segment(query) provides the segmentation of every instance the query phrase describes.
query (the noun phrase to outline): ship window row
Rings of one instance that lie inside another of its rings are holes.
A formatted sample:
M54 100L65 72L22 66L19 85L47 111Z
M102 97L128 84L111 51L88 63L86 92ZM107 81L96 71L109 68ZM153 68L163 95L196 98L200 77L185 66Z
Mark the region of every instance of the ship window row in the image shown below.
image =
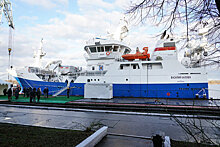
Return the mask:
M161 63L143 63L142 65L143 69L162 69L163 68ZM136 64L121 64L120 66L120 70L127 70L132 68L133 69L140 69L139 64L135 63Z
M191 90L201 90L201 88L191 88Z
M193 74L202 74L200 73L179 73L180 75Z
M162 63L142 63L143 70L144 69L163 69Z
M179 88L179 90L189 90L189 88Z
M110 51L117 52L119 48L119 46L100 46L96 47L91 47L87 48L87 52L88 50L89 49L91 53L102 52L109 52ZM129 52L128 48L125 52Z
M191 90L197 90L198 91L202 89L200 88L191 88ZM189 90L189 88L179 88L179 90Z
M192 74L202 74L200 73L189 73Z
M120 70L124 70L132 68L133 69L140 69L139 65L137 64L121 64L120 66Z
M181 75L186 75L190 73L188 73L178 73Z
M87 79L87 82L98 81L100 81L100 79Z

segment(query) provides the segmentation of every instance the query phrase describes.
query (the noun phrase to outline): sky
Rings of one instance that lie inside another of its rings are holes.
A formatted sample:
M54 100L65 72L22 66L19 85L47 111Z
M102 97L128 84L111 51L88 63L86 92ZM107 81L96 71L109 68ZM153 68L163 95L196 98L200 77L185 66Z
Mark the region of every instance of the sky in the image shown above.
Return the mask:
M126 11L131 4L131 0L11 0L13 9L13 17L15 28L13 32L12 50L11 61L11 65L17 69L26 66L32 66L34 61L33 56L34 50L38 49L42 37L43 39L43 49L46 53L43 64L53 60L63 60L63 65L86 66L86 63L84 59L84 47L89 39L107 35L107 32L113 32L119 24L121 18L123 18ZM125 41L134 51L136 47L142 48L148 46L152 50L156 42L155 36L164 31L148 23L144 24L130 21L129 26L129 33ZM7 79L7 74L6 70L9 64L8 60L8 42L9 28L6 20L3 15L2 23L0 25L0 79ZM129 19L129 16L125 17Z

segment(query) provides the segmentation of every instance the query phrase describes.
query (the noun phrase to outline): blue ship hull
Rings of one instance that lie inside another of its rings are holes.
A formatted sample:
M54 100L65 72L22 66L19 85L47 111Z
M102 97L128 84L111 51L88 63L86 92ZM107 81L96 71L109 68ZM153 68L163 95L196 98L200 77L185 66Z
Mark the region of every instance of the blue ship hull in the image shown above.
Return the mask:
M210 97L208 95L208 83L188 83L190 84L184 83L186 84L113 84L113 97L134 97L155 98L196 98L196 94L199 94L199 98L203 98L203 94L206 93L206 98ZM41 88L42 92L43 90L46 86L49 90L49 95L53 95L54 94L62 89L67 86L67 84L63 82L53 82L37 81L20 78L15 78L22 87ZM79 96L83 96L84 94L84 84L86 83L70 83L70 95ZM66 90L59 95L65 95L67 94Z

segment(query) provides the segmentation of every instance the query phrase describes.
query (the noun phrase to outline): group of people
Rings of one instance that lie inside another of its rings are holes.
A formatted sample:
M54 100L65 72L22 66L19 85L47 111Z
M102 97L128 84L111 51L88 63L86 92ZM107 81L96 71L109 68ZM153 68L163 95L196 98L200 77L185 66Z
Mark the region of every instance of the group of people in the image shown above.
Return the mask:
M12 89L12 84L11 86L8 90L6 87L3 91L4 96L8 95L6 96L8 96L8 100L11 101L13 93L14 92L15 99L18 99L19 97L19 93L21 89L22 88L18 87L14 89Z
M12 87L11 89L12 85L9 89L6 89L6 87L3 91L4 96L8 95L6 96L8 96L8 100L11 101L13 93L12 91Z
M36 88L38 89L34 88L32 89L31 87L27 88L23 87L25 88L23 88L24 98L25 96L30 97L30 103L35 102L36 102L36 96L37 98L38 103L40 100L41 94L42 96L41 88ZM46 88L43 90L44 96L48 98L48 94L49 92L48 88Z
M24 97L30 97L30 103L35 102L36 102L36 96L37 98L38 103L40 100L41 94L42 96L41 88L33 88L29 87L29 88L24 87L23 90ZM15 99L18 99L19 97L19 93L21 90L21 88L19 87L15 88L17 89L12 89L12 86L8 89L5 88L3 91L3 93L6 97L6 95L8 96L8 100L11 101L12 99L13 91L14 93ZM43 91L44 95L44 97L47 97L48 98L49 89L47 88L46 87Z
M39 102L41 94L41 90L39 87L36 91L36 88L33 88L33 89L29 87L28 89L24 88L23 90L24 96L25 98L25 96L30 97L30 103L35 102L36 102L36 96L37 98L38 103Z

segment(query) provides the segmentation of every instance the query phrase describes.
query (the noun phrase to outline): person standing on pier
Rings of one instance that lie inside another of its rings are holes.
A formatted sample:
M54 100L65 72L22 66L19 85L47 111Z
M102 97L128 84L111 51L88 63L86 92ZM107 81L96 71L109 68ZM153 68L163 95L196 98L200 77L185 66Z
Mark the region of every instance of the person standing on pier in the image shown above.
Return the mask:
M12 99L12 88L10 87L7 92L8 96L8 99L10 103Z
M31 88L28 88L28 91L30 95L29 94L30 98L30 103L32 103L33 97L33 92Z
M28 98L30 95L31 90L32 92L32 88L30 87L26 89L26 94Z
M46 93L48 99L48 97L49 89L47 88L46 87Z
M39 102L41 94L41 89L39 87L37 90L37 98L38 102Z
M68 86L67 91L67 98L69 98L70 88Z
M33 88L33 90L31 90L30 95L30 103L35 102L37 101L35 101L36 95L36 88Z
M15 99L17 100L19 98L19 94L20 88L18 86L15 90Z
M8 95L7 94L7 89L6 87L3 91L4 96Z
M33 102L36 102L36 88L33 88L33 92L32 90L33 94Z

